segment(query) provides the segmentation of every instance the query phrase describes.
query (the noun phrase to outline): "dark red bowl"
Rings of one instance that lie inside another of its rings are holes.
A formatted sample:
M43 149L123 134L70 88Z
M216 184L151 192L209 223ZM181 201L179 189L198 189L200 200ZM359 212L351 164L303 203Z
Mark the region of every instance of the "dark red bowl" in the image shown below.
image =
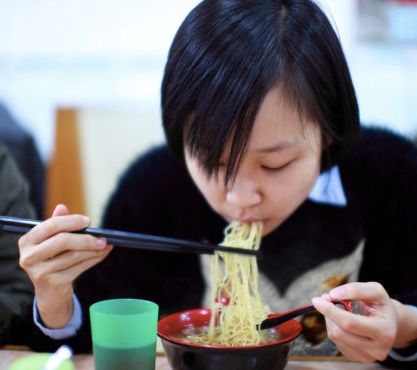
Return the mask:
M209 324L211 313L210 309L201 308L179 312L160 318L158 325L158 335L161 339L168 361L173 370L258 370L262 369L275 370L282 370L287 363L292 341L301 333L301 325L294 319L280 325L275 328L279 333L279 339L265 344L246 346L224 346L204 345L188 342L175 337L183 333L185 329L203 327Z

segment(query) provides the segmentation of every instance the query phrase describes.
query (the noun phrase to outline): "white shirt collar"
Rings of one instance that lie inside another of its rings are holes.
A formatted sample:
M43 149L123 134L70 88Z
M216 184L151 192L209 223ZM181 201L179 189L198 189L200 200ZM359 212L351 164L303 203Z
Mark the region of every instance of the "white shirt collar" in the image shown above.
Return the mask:
M329 170L319 175L315 184L309 195L308 199L314 202L328 204L343 207L347 205L347 200L343 188L340 175L339 169L336 165Z

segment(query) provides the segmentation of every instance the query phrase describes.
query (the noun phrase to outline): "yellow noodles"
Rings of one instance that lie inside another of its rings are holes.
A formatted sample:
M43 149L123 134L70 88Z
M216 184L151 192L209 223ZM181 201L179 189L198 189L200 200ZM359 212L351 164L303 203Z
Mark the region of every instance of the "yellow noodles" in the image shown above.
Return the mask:
M258 288L258 270L256 257L223 252L216 252L211 260L211 277L212 281L211 304L212 316L207 334L190 339L200 343L233 346L239 346L259 344L263 341L260 332L256 329L256 325L266 318L266 312L261 303ZM225 229L225 236L222 246L237 247L248 249L259 249L262 229L262 223L256 223L246 224L234 222ZM229 303L225 305L222 304L222 297L229 297Z

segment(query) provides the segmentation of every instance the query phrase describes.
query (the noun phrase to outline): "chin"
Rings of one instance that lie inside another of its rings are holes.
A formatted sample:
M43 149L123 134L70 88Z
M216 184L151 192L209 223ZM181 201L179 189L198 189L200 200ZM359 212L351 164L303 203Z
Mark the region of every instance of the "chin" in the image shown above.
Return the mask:
M263 225L262 235L263 237L267 235L273 231L278 227L280 226L283 221L279 221L269 219L265 221Z

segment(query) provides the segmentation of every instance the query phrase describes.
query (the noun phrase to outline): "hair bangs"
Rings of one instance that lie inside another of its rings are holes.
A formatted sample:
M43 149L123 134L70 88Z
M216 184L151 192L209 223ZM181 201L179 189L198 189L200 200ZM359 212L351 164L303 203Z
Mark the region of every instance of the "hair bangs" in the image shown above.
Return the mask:
M184 144L191 156L196 158L209 177L217 174L225 154L227 154L225 181L230 182L235 176L249 140L257 112L266 92L261 86L253 86L249 83L248 78L243 77L241 81L236 78L232 84L229 79L222 80L215 88L206 90L204 94L197 99L195 108L192 115L192 119L187 123L184 133Z
M183 134L183 148L187 149L191 156L197 159L208 176L217 176L225 151L228 150L225 177L225 183L233 182L250 138L256 115L265 96L275 82L278 71L281 65L274 54L268 51L274 49L276 41L274 29L269 26L271 22L263 24L254 17L253 9L243 7L237 2L223 2L229 7L230 15L227 22L223 22L215 17L211 22L200 23L195 37L202 57L197 59L193 48L194 57L188 67L192 72L193 82L187 84L193 88L191 93L188 88L187 94L192 94L192 100L188 100L187 105L182 107L182 117L187 116ZM269 46L260 52L257 46L260 41ZM210 34L210 42L205 41L206 34ZM178 88L178 92L183 94L185 89ZM240 7L238 13L234 7ZM206 3L207 7L214 3Z

